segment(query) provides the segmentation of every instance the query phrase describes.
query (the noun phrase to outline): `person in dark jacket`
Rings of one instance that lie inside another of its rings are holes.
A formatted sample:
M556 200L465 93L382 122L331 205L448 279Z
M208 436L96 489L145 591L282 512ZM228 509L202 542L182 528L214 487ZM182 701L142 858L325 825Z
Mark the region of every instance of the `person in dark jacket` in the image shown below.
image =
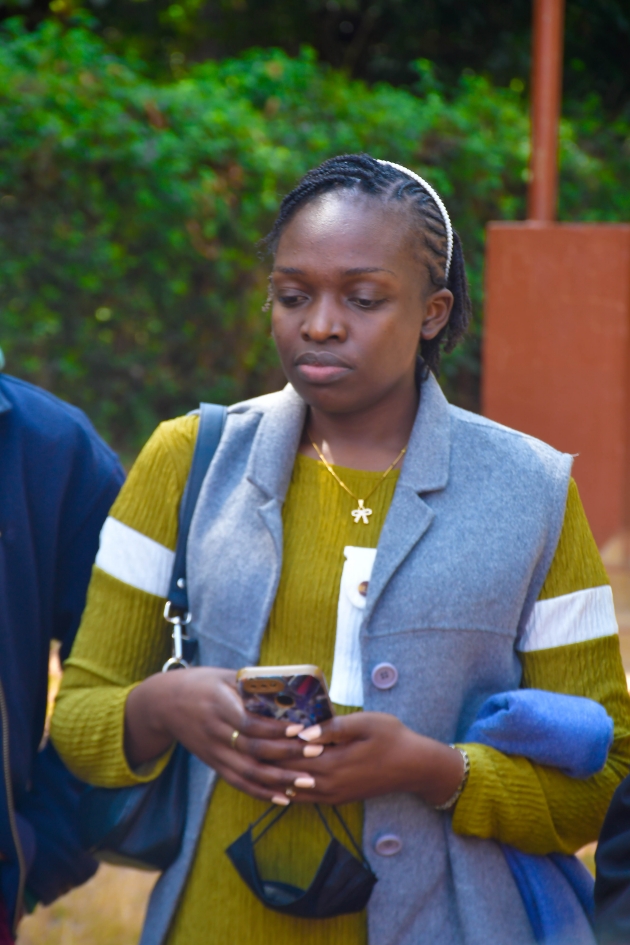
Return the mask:
M627 776L615 791L602 828L595 857L596 867L595 896L595 910L597 941L602 945L625 945L630 942L630 776Z
M125 477L115 454L103 442L83 413L48 393L16 378L0 374L0 697L2 772L0 779L0 944L12 940L22 913L38 902L46 904L92 876L98 865L80 846L76 816L82 784L68 772L50 742L40 751L46 713L50 641L60 640L62 660L68 654L78 627L102 525Z

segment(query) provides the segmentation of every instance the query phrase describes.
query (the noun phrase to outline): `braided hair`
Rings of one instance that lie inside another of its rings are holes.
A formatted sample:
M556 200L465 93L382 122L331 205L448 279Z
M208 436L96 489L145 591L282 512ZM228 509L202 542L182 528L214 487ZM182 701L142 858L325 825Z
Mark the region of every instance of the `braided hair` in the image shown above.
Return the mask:
M294 189L283 199L278 216L264 243L275 254L281 236L287 224L302 206L316 197L333 190L346 190L364 193L384 201L394 200L407 203L420 230L425 248L430 281L436 289L447 288L452 292L454 299L449 321L434 339L421 339L420 353L426 365L437 375L439 371L441 351L450 352L464 335L471 317L471 307L461 241L457 233L453 232L452 258L448 260L448 237L445 219L433 196L414 178L390 164L379 161L366 154L353 154L334 157L308 172Z

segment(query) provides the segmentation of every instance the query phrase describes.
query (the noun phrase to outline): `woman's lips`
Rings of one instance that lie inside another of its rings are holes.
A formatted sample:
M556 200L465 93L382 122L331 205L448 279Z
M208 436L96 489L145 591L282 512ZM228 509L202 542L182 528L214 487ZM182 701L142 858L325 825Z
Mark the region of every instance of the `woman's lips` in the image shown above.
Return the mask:
M303 364L297 366L298 373L309 383L326 383L336 379L349 372L350 368L343 366L309 365Z
M296 369L302 378L309 383L316 384L324 384L336 380L351 371L351 367L334 355L326 353L307 353L297 358L295 362Z

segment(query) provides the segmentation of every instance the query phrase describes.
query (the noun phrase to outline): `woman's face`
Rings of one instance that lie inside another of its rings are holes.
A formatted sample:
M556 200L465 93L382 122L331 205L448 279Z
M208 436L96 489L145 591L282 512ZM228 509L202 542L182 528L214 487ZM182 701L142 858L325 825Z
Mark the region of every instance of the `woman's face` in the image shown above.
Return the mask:
M366 410L399 388L412 389L419 339L431 339L447 324L453 298L449 290L433 290L425 262L425 250L404 206L381 202L370 197L336 192L324 195L301 208L285 228L279 241L272 276L272 329L283 367L290 382L309 405L333 414Z

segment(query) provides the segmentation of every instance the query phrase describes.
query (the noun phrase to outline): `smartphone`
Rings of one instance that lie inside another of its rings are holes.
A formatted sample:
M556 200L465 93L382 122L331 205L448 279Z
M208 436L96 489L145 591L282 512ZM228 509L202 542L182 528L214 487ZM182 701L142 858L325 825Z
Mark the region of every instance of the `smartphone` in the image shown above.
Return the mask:
M324 674L317 666L310 664L268 667L245 667L237 672L237 686L246 709L256 715L310 725L325 721L333 717L334 711L330 699Z

